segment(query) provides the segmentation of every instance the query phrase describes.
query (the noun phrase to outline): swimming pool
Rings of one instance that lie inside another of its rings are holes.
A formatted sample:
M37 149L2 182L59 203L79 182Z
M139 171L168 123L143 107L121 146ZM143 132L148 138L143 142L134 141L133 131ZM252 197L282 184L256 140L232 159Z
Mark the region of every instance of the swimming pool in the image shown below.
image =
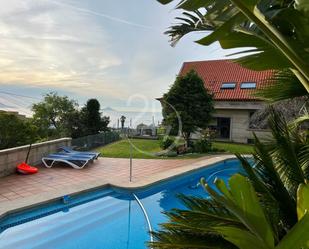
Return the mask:
M145 243L150 240L147 223L143 212L131 192L121 189L104 188L75 196L43 205L10 215L0 220L0 249L103 249L143 249L147 248ZM207 197L206 193L198 183L202 176L210 183L217 177L226 181L232 174L242 171L238 160L228 160L209 167L171 179L144 189L134 191L144 206L154 230L158 229L159 224L166 221L166 217L161 213L172 208L184 208L177 198L177 194L182 193L188 195Z

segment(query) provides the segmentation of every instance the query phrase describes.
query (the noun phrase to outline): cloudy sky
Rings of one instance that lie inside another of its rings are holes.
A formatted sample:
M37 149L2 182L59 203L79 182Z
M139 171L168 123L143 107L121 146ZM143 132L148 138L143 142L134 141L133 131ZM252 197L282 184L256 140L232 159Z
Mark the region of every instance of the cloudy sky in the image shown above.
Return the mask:
M159 97L169 88L184 61L214 59L223 58L228 52L221 50L218 45L203 47L193 43L197 37L188 36L184 39L174 48L169 45L167 36L162 34L173 21L174 17L180 14L174 8L173 4L166 6L161 5L154 0L27 0L0 0L1 5L0 14L0 109L9 108L15 108L27 114L30 104L41 99L42 94L52 91L67 95L77 100L80 104L84 104L87 99L94 97L99 99L103 107L110 106L116 109L131 110L138 110L144 107L145 103L154 108L161 109L153 98Z

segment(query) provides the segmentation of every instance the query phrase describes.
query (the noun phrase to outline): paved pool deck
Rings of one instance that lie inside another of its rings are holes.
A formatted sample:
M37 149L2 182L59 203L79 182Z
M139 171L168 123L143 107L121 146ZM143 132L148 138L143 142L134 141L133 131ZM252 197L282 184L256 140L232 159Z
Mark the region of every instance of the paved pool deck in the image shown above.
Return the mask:
M32 175L19 175L15 174L0 179L0 217L10 212L16 211L41 203L56 199L69 194L75 194L95 188L106 186L111 186L123 188L138 188L145 187L150 185L184 173L196 170L230 158L235 158L231 155L213 155L195 159L133 159L133 174L132 181L129 180L130 164L129 159L115 158L100 158L80 171L64 165L55 166L49 169L39 165L39 173Z

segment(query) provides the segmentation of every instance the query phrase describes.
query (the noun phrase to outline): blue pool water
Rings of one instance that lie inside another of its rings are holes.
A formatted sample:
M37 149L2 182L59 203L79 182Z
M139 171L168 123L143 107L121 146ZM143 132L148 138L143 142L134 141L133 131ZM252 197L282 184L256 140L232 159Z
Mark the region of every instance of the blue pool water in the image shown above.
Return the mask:
M105 188L71 197L65 205L61 200L7 216L0 221L0 249L123 249L147 249L146 243L149 239L148 228L142 210L129 191L117 189ZM139 198L147 211L154 230L159 228L159 224L166 221L166 217L161 212L175 208L185 208L176 197L179 193L196 196L207 197L207 195L201 186L197 185L202 176L210 183L217 177L226 181L233 174L241 171L238 160L229 160L210 167L191 173L173 178L162 183L134 192Z

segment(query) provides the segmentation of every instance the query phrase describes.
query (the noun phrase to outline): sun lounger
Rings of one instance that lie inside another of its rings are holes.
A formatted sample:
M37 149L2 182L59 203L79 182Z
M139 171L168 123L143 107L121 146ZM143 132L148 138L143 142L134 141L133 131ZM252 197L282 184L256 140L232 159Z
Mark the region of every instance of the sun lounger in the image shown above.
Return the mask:
M92 161L94 161L96 159L95 155L74 153L61 152L57 152L57 153L50 154L50 155L61 156L68 156L79 157L88 158Z
M51 154L47 156L42 158L42 161L44 165L48 168L50 168L56 163L60 163L58 162L65 163L76 169L81 169L85 167L88 163L92 161L93 160L89 157L78 156L68 155L63 155Z
M95 152L81 151L76 151L69 147L65 146L61 146L60 148L63 152L68 153L74 154L85 155L92 155L96 158L94 159L98 159L98 158L101 154L99 152Z

